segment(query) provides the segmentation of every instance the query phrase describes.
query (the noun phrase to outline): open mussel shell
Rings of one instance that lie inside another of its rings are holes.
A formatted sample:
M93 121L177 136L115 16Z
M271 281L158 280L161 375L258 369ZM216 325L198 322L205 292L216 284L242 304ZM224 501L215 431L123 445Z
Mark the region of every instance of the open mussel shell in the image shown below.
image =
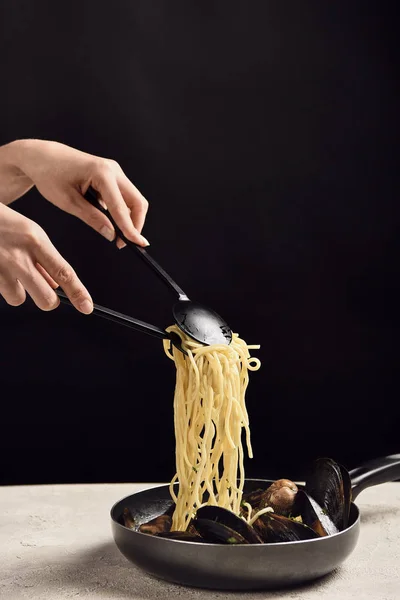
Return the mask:
M134 529L136 528L136 524L132 514L129 508L125 507L123 511L123 520L125 527L129 528L130 529Z
M139 530L140 532L152 535L156 535L161 533L170 532L172 524L172 520L171 516L166 514L162 514L147 522L140 525Z
M302 522L316 532L320 536L331 535L338 532L338 529L322 507L310 496L304 490L299 490L296 496L296 500L293 506L292 516L301 516Z
M242 504L245 502L251 505L254 512L267 507L271 507L275 513L288 516L292 511L298 489L295 483L287 479L280 479L273 482L268 488L256 490L243 495ZM242 509L242 514L246 514L245 509Z
M196 519L195 524L196 529L204 540L211 543L228 544L249 544L249 542L240 534L229 527L221 523L207 519Z
M270 512L262 515L255 521L253 525L255 529L264 543L290 542L295 541L306 540L320 537L315 531L308 526L287 517Z
M208 539L207 535L204 535L204 523L199 523L199 521L209 521L222 526L221 529L216 528L218 533L215 535L222 535L223 527L226 527L225 536L232 538L236 537L228 534L232 532L245 541L227 542L225 543L243 543L258 544L263 542L253 528L246 523L241 517L239 517L229 510L215 506L204 506L199 509L193 522L194 526L205 539ZM209 523L206 523L206 527L210 530ZM203 526L203 533L201 529Z
M271 507L276 514L287 516L291 513L295 502L298 489L295 483L287 479L280 479L272 483L262 496L259 506L260 509L267 507Z
M350 475L347 469L343 466L339 464L341 472L343 485L344 505L344 527L342 528L347 528L349 523L350 513L352 498L352 483Z
M265 494L269 488L265 489L259 489L246 493L244 493L242 497L242 504L245 502L250 504L252 506L253 510L258 510L261 502Z
M320 458L315 461L306 482L306 493L311 496L326 513L339 531L343 530L347 527L348 523L351 501L351 480L348 471L340 464L329 458Z

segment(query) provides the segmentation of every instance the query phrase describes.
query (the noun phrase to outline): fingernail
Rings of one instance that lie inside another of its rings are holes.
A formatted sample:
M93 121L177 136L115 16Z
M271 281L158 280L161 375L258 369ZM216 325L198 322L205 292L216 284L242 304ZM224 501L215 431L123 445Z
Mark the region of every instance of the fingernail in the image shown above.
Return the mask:
M80 310L85 314L90 314L93 310L93 306L92 302L86 299L79 305Z
M143 236L140 236L142 241L143 242L145 246L149 246L150 244L148 240Z
M104 236L108 241L113 241L115 236L115 231L106 226L103 226L100 230L100 234Z

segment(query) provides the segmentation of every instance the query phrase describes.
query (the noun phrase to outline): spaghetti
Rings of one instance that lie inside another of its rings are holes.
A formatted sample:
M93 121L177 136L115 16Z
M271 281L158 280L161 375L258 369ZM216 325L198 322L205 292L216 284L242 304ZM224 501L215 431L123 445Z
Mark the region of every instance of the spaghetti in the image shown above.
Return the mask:
M245 400L245 394L249 379L248 371L259 370L260 360L250 357L249 351L260 346L249 346L235 333L230 345L203 346L182 333L175 324L168 329L181 337L187 356L174 347L171 354L169 340L164 340L164 351L175 363L177 372L174 402L174 421L176 444L176 474L170 483L170 493L176 505L173 517L172 530L185 531L198 508L205 504L216 505L230 510L236 514L240 514L244 480L244 452L242 442L242 429L245 433L248 456L252 458L249 423ZM173 487L176 481L179 485L177 495ZM249 521L252 514L248 511Z

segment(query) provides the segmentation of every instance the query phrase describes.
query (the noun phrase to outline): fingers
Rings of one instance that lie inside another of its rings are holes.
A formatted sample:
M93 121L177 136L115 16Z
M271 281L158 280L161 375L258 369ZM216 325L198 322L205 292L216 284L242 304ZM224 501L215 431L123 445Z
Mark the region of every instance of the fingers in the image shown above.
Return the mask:
M88 292L81 282L72 268L56 249L44 231L37 224L16 212L0 204L1 217L0 222L0 293L10 305L18 306L25 301L27 291L39 308L46 311L56 308L59 304L59 299L54 290L60 284L73 305L82 313L87 314L93 312L93 302Z
M118 178L110 165L104 162L99 174L93 181L93 185L100 194L107 207L115 221L127 239L143 247L149 245L148 241L140 234L144 221L147 210L147 206L144 208L138 205L146 202L133 185L130 186L125 182L128 181L122 171Z
M39 263L35 265L37 272L33 269L24 276L21 277L25 288L37 306L44 311L50 311L58 307L60 303L58 296L52 291L59 286ZM25 290L20 283L22 289L24 290L24 297L25 295Z
M148 202L134 185L125 175L121 175L117 180L125 202L130 210L130 217L136 229L140 233L142 231L149 205Z
M24 261L24 267L20 271L17 279L13 279L11 275L3 275L0 279L0 294L10 306L19 306L25 302L27 292L38 307L44 311L50 311L58 307L60 301L54 289L61 285L75 308L85 314L90 314L93 309L92 299L72 268L61 256L49 240L42 240L35 253L39 262Z
M93 310L93 303L88 291L86 289L71 266L70 266L47 238L36 251L36 257L37 261L43 268L54 282L60 286L76 309L84 314L90 314ZM39 273L36 268L38 275L42 280L40 284L36 281L26 282L29 287L25 286L30 295L34 294L33 300L41 307L36 300L40 302L45 296L48 302L55 297L58 306L59 299L50 285ZM43 285L46 284L47 288Z
M59 304L59 299L48 282L38 270L33 268L21 274L21 281L8 279L0 285L0 292L8 304L12 306L19 306L25 302L26 298L26 290L34 302L41 310L48 311L55 309Z
M71 202L69 210L70 213L79 218L109 241L113 241L115 238L115 231L113 226L107 217L83 198L81 194L73 188L69 193ZM99 201L104 204L100 199Z
M4 299L10 306L18 306L22 305L25 301L26 297L26 293L24 288L18 280L13 280L10 278L1 278L0 283L0 294Z
M148 209L148 202L144 197L128 178L123 173L118 180L119 187L122 193L125 202L130 210L130 217L137 231L141 233ZM122 240L118 239L117 242L117 247L120 249L127 245ZM149 243L145 237L146 243L148 247Z
M38 263L36 263L36 267L41 275L42 275L52 289L57 289L59 286L50 276L44 268Z
M37 268L33 268L29 271L24 273L21 278L21 282L27 292L38 307L39 308L44 311L51 311L58 307L60 302L58 297L55 293L53 289L46 280L39 272Z

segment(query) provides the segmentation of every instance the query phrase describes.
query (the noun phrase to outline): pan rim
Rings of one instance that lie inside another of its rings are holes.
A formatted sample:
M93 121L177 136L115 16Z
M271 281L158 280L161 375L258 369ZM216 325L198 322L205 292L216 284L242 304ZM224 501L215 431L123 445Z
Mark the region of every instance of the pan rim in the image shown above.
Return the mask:
M171 542L185 545L189 544L197 547L202 546L206 548L214 547L225 548L239 549L250 548L260 547L261 548L290 547L300 544L317 543L322 543L325 539L327 541L349 533L353 528L357 527L360 521L360 511L357 505L351 501L351 506L356 512L356 517L354 521L350 526L343 530L331 535L305 540L300 540L284 542L279 542L259 544L231 544L203 543L184 540L178 540L170 538L163 538L148 534L135 530L130 529L118 522L114 514L117 506L123 502L141 493L155 489L168 488L170 484L166 483L149 486L125 497L121 498L113 504L110 510L110 516L113 524L122 530L134 535L142 536L163 542ZM253 478L246 478L244 482L271 482L272 480ZM295 483L303 486L304 482L296 482Z

